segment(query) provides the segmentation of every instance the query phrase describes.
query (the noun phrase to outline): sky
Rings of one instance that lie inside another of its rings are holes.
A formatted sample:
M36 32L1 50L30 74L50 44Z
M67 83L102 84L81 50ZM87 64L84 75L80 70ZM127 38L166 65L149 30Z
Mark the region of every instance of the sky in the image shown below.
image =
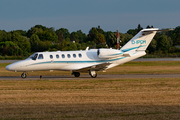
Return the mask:
M138 28L137 27L139 23L144 29L148 25L152 25L157 28L174 28L180 25L180 0L0 0L0 30L12 31L13 30L28 30L32 27L36 25L42 25L48 27L54 27L56 31L57 29L64 28L68 29L70 33L74 31L80 30L87 34L92 27L96 27L100 26L104 31L111 31L115 32L117 30L122 33L126 33L130 29Z

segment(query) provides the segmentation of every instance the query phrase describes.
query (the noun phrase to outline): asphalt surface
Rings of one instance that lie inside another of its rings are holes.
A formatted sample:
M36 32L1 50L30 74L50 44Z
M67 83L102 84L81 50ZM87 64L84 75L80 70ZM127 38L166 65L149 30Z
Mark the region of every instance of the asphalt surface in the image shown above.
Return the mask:
M78 78L73 76L74 75L70 75L54 76L42 76L42 80L77 80L90 79L94 80L95 79L109 79L124 78L179 78L180 76L180 74L139 74L141 75L137 74L139 75L135 74L131 75L127 74L129 75L98 75L97 78L92 78L88 75L82 75L79 77ZM40 80L40 77L38 76L27 76L27 78L23 79L19 76L13 76L8 77L0 77L0 80Z
M115 78L113 79L118 78L176 78L180 77L180 74L135 74L131 75L127 74L129 75L99 75L98 74L97 79L106 79ZM68 80L83 79L95 79L97 78L92 78L88 75L82 75L78 78L77 78L72 75L66 75L62 76L44 76L43 75L42 80L66 80L70 79ZM0 80L38 80L40 79L39 76L27 76L27 78L26 79L22 79L20 76L16 76L4 77L0 76ZM180 58L140 58L135 60L133 61L180 61ZM19 61L20 60L0 60L0 63L11 63Z
M13 63L21 60L0 60L0 63Z

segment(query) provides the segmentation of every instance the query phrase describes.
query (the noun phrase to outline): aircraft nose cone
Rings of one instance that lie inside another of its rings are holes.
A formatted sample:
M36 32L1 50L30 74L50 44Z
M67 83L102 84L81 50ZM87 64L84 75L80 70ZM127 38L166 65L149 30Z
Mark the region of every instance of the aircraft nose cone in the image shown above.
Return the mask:
M16 69L14 68L15 66L11 64L5 67L5 69L9 71L14 71Z
M6 70L10 70L10 65L9 65L5 67Z
M6 66L5 69L9 71L16 71L14 72L20 71L24 71L25 69L25 67L23 67L23 64L28 62L27 61L20 61L16 62Z

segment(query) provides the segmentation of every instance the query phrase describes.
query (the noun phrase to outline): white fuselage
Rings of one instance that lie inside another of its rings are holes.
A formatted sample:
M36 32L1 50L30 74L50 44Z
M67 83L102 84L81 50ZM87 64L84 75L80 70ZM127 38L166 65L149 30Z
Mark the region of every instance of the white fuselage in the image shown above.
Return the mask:
M100 58L97 53L98 49L90 49L92 50L73 51L67 51L47 52L38 52L33 54L33 57L36 53L37 54L36 58L33 60L31 57L31 56L25 60L20 61L12 64L6 67L7 70L19 72L34 71L54 70L71 71L75 71L79 69L85 68L89 66L95 66L104 63L111 63L106 69L119 65L137 58L141 56L145 55L145 52L133 52L130 57L123 56L123 52L120 51L120 54L111 58ZM113 49L105 49L108 50L115 50ZM43 59L42 57L43 55Z

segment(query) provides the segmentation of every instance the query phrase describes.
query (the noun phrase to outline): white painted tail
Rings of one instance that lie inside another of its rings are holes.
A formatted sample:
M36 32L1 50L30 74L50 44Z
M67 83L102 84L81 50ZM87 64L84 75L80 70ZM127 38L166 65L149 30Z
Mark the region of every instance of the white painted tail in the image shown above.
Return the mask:
M121 48L122 53L123 52L127 52L131 51L129 52L136 51L145 51L155 35L157 31L161 31L157 29L159 28L152 28L150 29L144 29L142 30L137 34L128 42Z

